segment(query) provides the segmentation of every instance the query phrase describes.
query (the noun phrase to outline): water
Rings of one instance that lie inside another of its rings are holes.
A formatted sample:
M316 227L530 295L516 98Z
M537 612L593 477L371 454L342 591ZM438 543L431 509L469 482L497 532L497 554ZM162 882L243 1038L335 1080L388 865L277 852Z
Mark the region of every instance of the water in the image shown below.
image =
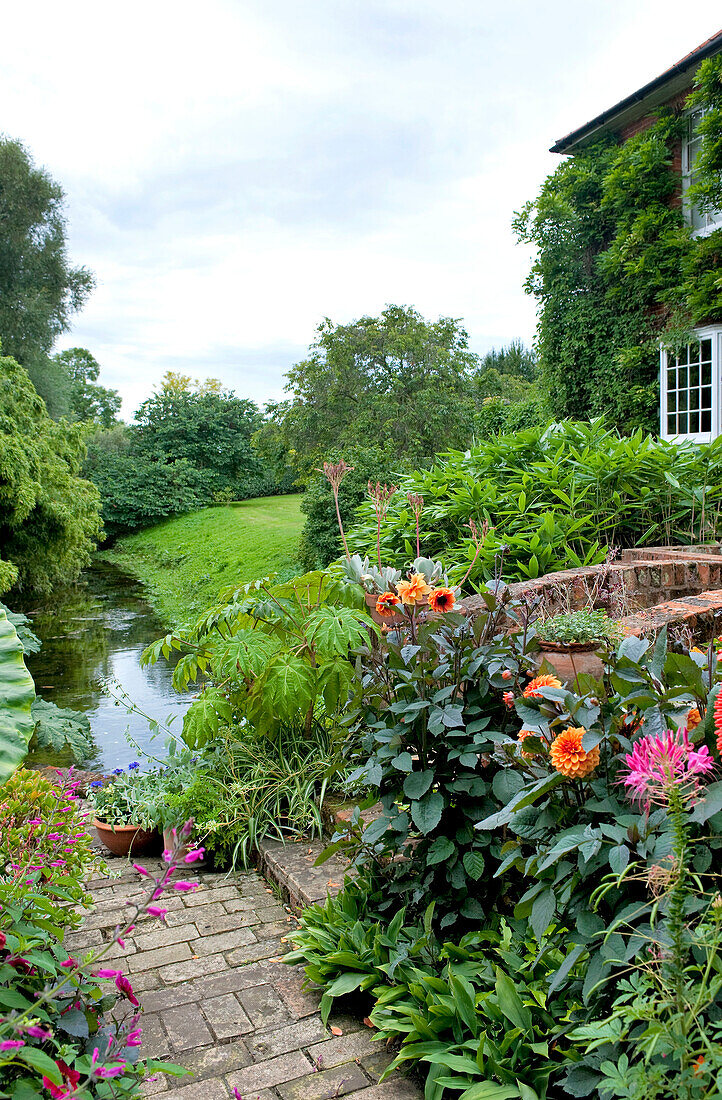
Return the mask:
M137 749L127 741L126 730L141 749L162 758L164 733L153 735L146 716L130 713L110 695L105 685L117 696L123 693L149 718L168 726L178 737L184 716L193 695L176 693L171 685L172 666L162 659L155 666L141 667L139 658L147 644L166 632L144 596L142 586L114 566L100 563L84 573L79 587L56 598L51 607L28 611L33 629L43 643L40 652L26 659L39 695L59 706L82 711L90 721L96 752L88 766L104 771L126 766L140 757Z

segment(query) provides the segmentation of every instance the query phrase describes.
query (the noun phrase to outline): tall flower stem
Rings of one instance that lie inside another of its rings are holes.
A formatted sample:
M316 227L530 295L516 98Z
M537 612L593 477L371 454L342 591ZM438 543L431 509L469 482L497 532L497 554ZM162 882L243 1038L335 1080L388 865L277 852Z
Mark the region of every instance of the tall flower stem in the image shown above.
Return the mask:
M675 862L675 877L669 898L668 923L671 951L665 967L671 984L673 1006L679 1038L678 1049L680 1071L683 1075L688 1068L689 1059L687 1038L688 1028L688 1014L685 1002L685 969L687 958L685 947L685 903L688 877L687 856L688 843L686 805L683 796L674 784L670 784L669 794L668 813L672 831L672 850Z

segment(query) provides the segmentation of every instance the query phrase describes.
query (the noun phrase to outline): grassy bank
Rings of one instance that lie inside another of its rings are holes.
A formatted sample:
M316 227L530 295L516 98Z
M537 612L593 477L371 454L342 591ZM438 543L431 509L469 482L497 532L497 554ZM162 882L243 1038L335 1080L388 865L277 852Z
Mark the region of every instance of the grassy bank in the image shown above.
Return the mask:
M135 576L146 586L149 597L166 625L176 626L193 617L211 603L223 587L252 580L274 571L289 575L297 571L296 555L303 517L300 511L301 494L254 499L210 508L167 520L155 526L118 540L112 547L102 552L101 557Z

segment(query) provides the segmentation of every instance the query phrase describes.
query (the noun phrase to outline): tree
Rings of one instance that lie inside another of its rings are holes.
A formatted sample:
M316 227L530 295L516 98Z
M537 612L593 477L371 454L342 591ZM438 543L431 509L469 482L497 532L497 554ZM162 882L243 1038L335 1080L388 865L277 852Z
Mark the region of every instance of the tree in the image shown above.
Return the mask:
M165 388L143 402L135 416L137 426L134 446L138 454L147 460L164 463L184 459L204 475L209 493L228 489L241 495L249 495L244 487L249 479L258 478L261 473L260 465L251 443L252 436L261 423L261 416L253 401L239 398L229 391L218 393L202 389L198 392Z
M105 428L110 428L115 421L121 406L121 397L117 391L96 384L99 376L100 366L94 357L87 349L76 347L59 352L51 358L68 377L68 391L69 419L85 422L94 422Z
M99 497L96 488L79 476L84 449L80 427L56 422L50 418L26 371L11 357L0 357L0 592L13 588L30 592L48 593L55 585L72 582L90 559L90 554L102 530L99 512Z
M474 402L468 381L479 360L468 348L468 335L457 321L446 317L430 323L411 307L389 306L378 319L366 316L343 326L326 319L320 324L308 358L290 369L286 389L293 396L276 407L289 450L294 453L302 473L309 474L330 447L363 444L392 448L398 456L422 460L448 447L466 446L472 433Z
M72 314L79 309L92 289L93 277L85 267L72 267L67 254L63 191L44 170L35 167L21 142L0 138L0 338L5 355L11 356L27 369L49 406L62 401L63 379L49 363L49 354L56 338L69 327Z

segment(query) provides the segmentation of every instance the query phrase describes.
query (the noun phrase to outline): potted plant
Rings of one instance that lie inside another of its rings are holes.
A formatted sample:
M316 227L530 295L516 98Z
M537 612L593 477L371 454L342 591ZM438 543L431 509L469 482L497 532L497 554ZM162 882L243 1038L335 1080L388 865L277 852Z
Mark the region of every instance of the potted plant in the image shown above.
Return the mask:
M96 780L89 785L87 796L94 818L93 823L100 840L110 852L118 856L149 854L160 848L160 840L155 813L151 804L152 776L138 773L139 764L135 761L129 765L128 772L118 769L105 780Z
M604 646L616 646L623 636L623 631L619 623L611 618L602 610L583 609L568 613L552 615L537 622L536 627L537 642L544 653L552 655L547 658L563 679L573 679L581 672L589 672L595 675L601 674L602 664L595 652Z

